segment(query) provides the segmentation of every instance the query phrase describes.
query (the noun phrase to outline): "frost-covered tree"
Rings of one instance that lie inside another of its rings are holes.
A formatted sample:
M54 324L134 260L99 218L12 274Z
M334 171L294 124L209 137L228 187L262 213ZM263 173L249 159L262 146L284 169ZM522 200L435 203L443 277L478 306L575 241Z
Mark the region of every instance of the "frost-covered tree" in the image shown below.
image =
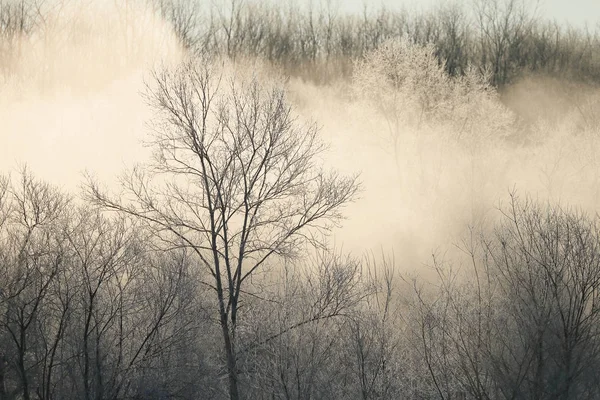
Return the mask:
M444 63L436 55L434 44L418 45L406 38L389 40L356 63L353 84L356 94L385 116L389 125L390 134L395 141L404 129L437 129L441 127L455 138L466 137L471 141L506 135L508 126L513 122L513 115L499 102L497 92L489 83L487 78L470 68L464 76L450 77L446 71Z

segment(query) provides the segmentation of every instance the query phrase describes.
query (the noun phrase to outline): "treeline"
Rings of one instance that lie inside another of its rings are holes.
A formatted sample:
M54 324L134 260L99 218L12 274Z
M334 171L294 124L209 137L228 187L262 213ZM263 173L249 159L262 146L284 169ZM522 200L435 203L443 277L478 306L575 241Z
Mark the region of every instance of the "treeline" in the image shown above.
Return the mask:
M228 391L227 373L218 314L208 275L191 249L169 249L138 221L119 215L104 215L89 203L68 196L25 172L11 180L3 179L0 194L0 399L216 399L229 398L268 399L593 399L599 397L600 330L600 232L597 219L577 212L513 198L494 233L474 234L460 247L466 256L451 260L433 259L431 267L438 277L434 282L400 277L392 259L355 260L337 253L323 252L301 263L272 266L244 289L235 336L237 387L235 396Z
M478 0L471 11L467 5L457 3L440 5L427 12L395 11L385 8L365 10L361 15L346 14L338 9L323 5L304 8L277 3L245 2L233 0L223 10L212 9L208 17L202 16L199 9L187 16L195 15L199 28L189 29L191 19L181 18L185 13L171 11L183 7L181 2L161 1L163 11L182 36L183 42L200 50L226 55L232 58L247 55L266 60L283 67L287 73L322 82L350 76L355 62L390 39L404 38L419 45L433 44L438 57L452 76L464 75L471 66L491 74L491 82L497 86L508 84L525 73L538 73L578 80L600 82L600 36L598 31L570 27L539 17L538 12L522 0Z
M124 24L139 25L139 6L143 7L168 21L184 46L197 52L225 55L232 59L250 56L265 60L282 68L286 73L323 83L351 76L355 62L390 39L404 38L419 45L433 44L437 56L451 76L463 75L472 67L491 76L491 81L496 87L508 84L524 74L536 73L594 83L600 82L600 33L595 29L569 27L540 17L539 11L522 0L477 0L472 8L459 3L440 5L427 12L397 11L384 8L366 10L360 15L348 14L326 3L312 3L307 7L289 3L234 0L210 4L180 0L130 0L117 7L126 16ZM37 0L1 0L0 5L0 51L4 73L21 50L22 39L32 35L46 35L44 26L52 21L47 15L59 12L69 0L48 3Z
M202 360L187 347L202 337L198 329L203 312L196 308L197 286L193 266L185 252L155 252L147 242L144 228L125 218L108 218L47 184L36 179L26 170L13 180L3 176L0 182L0 399L88 399L131 398L132 393L151 391L165 379L170 380L171 392L186 397L202 384ZM164 375L175 366L179 366L176 377ZM172 366L163 370L163 364Z

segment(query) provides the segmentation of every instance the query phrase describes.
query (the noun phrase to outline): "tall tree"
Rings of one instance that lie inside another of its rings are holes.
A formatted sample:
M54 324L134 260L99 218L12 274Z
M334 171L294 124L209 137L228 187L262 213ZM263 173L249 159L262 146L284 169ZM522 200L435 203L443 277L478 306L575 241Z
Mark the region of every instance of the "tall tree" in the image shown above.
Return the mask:
M90 198L98 205L139 217L154 229L159 238L172 247L184 247L192 250L210 277L204 282L214 291L222 334L231 399L240 399L236 355L236 332L243 288L250 278L275 258L292 258L301 254L307 244L318 246L323 244L315 237L327 231L342 218L341 208L356 197L359 186L356 176L344 177L318 167L317 158L324 149L314 125L303 125L294 117L283 88L276 84L262 84L257 77L226 79L211 61L201 60L185 63L175 70L156 73L147 93L149 102L156 112L151 143L154 150L154 160L145 168L136 168L123 179L124 193L120 200L107 195L92 179L87 186Z

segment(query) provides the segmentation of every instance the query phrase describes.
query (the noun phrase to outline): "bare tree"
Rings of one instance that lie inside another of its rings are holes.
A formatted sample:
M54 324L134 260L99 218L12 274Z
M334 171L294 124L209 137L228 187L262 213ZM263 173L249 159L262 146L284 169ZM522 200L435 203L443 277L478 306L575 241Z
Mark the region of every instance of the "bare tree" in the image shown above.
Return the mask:
M503 344L503 354L516 355L530 366L522 379L523 387L519 390L530 398L594 398L598 396L598 384L588 370L599 363L600 357L600 344L598 340L598 329L600 314L598 299L600 284L600 250L599 245L600 231L597 220L578 212L554 206L543 207L530 201L520 201L514 196L505 214L506 219L494 242L487 244L490 260L490 268L495 275L499 289L508 301L506 306L508 321L519 329L514 332L516 341ZM496 364L504 368L505 376L514 377L507 358L500 358Z
M187 262L185 257L177 257L176 253L152 252L144 238L145 230L133 223L128 215L110 219L98 211L77 203L51 186L35 179L24 169L18 179L0 178L0 400L19 398L45 400L55 398L115 399L135 392L134 385L169 348L187 332L186 322L175 322L189 308L184 299L192 289L189 282L185 283Z
M0 208L4 208L5 215L0 214L0 223L6 226L1 230L2 249L0 271L0 305L3 314L0 323L0 335L7 341L0 352L11 351L10 363L14 366L17 384L14 393L19 393L25 399L30 399L38 377L35 371L44 360L36 350L40 341L39 328L40 321L47 311L47 299L50 295L53 281L64 267L64 255L60 230L60 226L64 220L68 199L52 187L36 180L24 169L19 184L6 183L3 197L0 201ZM6 392L3 388L0 392L6 397Z
M526 1L521 0L475 0L476 19L480 32L480 49L481 55L480 68L491 68L494 85L502 85L508 83L511 78L510 74L515 70L511 67L511 62L519 62L523 58L518 56L522 53L525 37L529 35L534 23L535 11L531 12Z
M474 238L464 249L470 261L469 276L436 260L439 285L433 286L438 295L425 295L421 288L416 287L416 316L420 346L433 386L441 398L452 398L462 392L471 398L530 399L597 398L599 387L592 371L600 362L600 344L598 340L600 271L599 230L597 220L578 212L550 205L541 205L528 200L522 201L512 195L510 204L502 210L502 219L495 230Z
M152 0L150 4L155 7L158 14L170 23L176 35L179 39L182 45L187 49L195 49L201 38L201 33L199 30L201 24L200 13L200 3L195 1L171 0Z
M283 89L276 86L261 85L256 77L238 82L232 78L225 87L223 77L211 63L205 61L187 62L176 70L156 73L153 85L149 89L148 98L158 115L154 125L152 145L155 151L154 162L145 170L138 168L123 179L125 194L130 201L114 199L108 195L91 179L87 185L89 197L98 205L135 216L154 228L159 238L172 247L185 247L192 250L209 275L205 283L215 292L226 360L230 399L240 399L236 353L236 329L243 285L275 257L292 258L300 254L305 244L321 245L312 233L327 231L343 217L339 209L355 198L359 186L356 177L342 177L334 173L326 173L316 165L317 157L324 149L315 126L303 126L294 118Z

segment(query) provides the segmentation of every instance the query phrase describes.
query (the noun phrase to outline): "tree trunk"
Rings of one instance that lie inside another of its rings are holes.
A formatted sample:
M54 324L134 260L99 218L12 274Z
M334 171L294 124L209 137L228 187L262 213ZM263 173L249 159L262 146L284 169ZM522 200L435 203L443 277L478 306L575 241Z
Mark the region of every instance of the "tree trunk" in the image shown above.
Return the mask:
M227 313L221 312L220 322L222 327L228 374L230 400L239 400L240 398L238 390L238 380L236 358L234 347L229 330L228 324Z
M0 354L0 400L7 400L8 398L6 391L5 380L5 372L6 360L4 356L5 355Z

